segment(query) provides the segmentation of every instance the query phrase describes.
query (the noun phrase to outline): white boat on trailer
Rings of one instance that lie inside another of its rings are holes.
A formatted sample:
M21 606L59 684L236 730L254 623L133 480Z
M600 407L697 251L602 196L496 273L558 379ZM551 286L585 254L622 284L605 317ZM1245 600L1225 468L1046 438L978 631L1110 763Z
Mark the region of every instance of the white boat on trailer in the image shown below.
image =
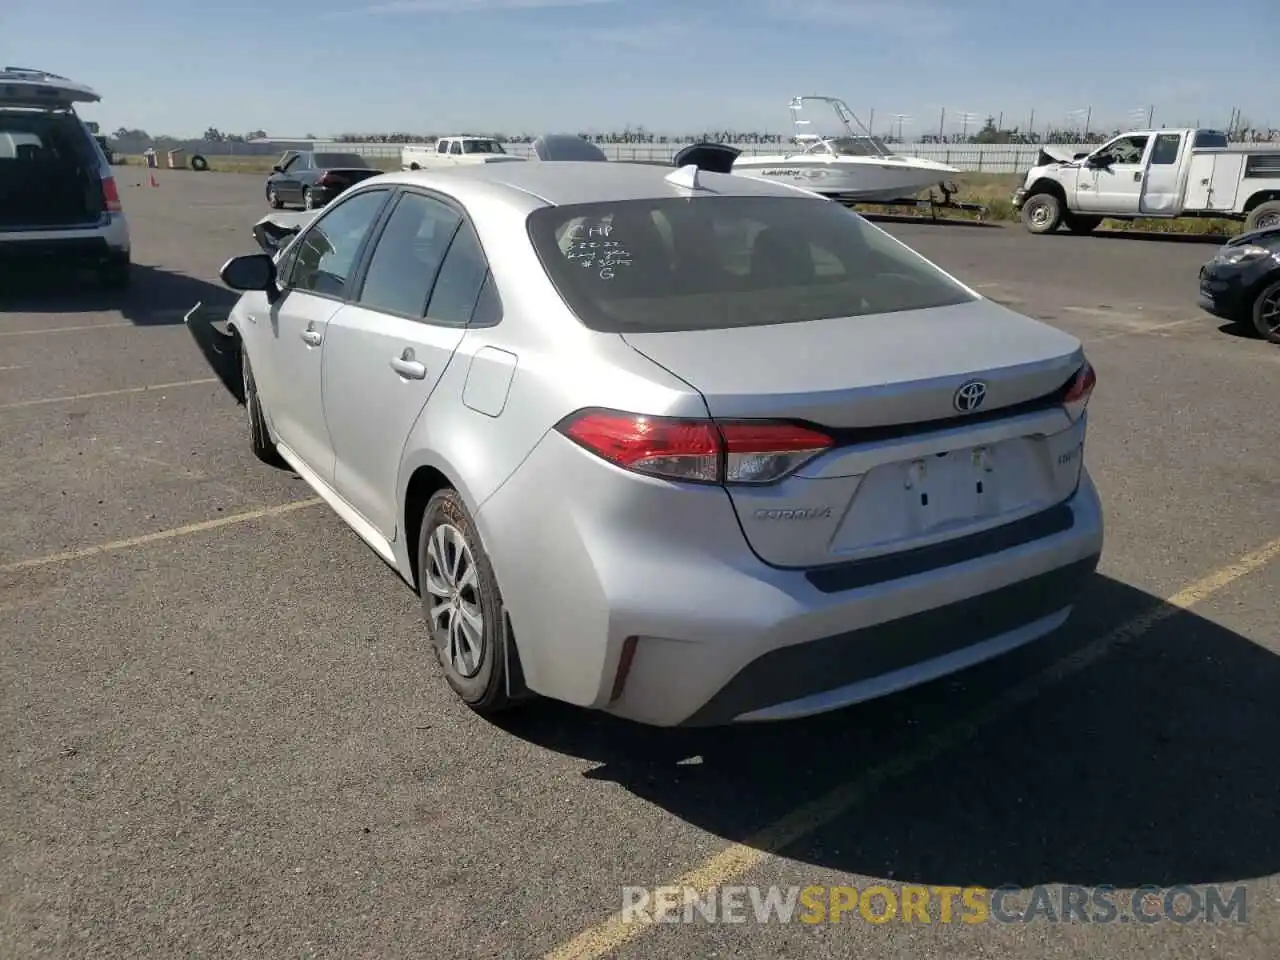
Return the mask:
M927 188L940 185L961 172L957 169L931 160L895 154L861 122L841 99L822 96L793 97L790 105L797 144L801 149L792 153L769 155L739 155L733 161L732 172L776 181L803 188L846 203L859 202L883 203L907 200ZM808 103L826 104L832 109L844 132L839 135L816 133L813 122L802 115ZM955 193L954 189L943 189L944 194Z

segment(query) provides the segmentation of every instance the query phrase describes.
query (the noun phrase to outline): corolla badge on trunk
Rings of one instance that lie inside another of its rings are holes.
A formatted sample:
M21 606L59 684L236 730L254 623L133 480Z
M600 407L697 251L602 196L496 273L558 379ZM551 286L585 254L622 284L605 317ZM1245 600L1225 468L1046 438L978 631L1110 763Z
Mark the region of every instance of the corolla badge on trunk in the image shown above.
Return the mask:
M758 520L809 520L830 518L832 511L830 505L810 508L795 508L761 509L754 511L753 517Z
M987 385L983 381L974 379L963 383L956 391L953 397L953 406L959 413L970 413L976 411L984 401L987 391Z

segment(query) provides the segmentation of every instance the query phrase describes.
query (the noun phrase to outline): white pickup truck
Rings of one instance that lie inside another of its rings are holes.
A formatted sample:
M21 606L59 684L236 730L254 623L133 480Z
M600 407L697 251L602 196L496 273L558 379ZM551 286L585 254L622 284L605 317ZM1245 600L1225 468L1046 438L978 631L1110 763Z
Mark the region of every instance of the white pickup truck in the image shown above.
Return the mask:
M402 149L402 170L436 169L481 163L524 161L524 157L508 154L497 140L478 136L461 135L443 137L431 144L407 144Z
M1087 154L1063 156L1046 146L1012 199L1028 231L1039 234L1050 233L1065 225L1071 232L1088 233L1106 218L1129 220L1141 218L1211 218L1244 221L1248 230L1280 224L1280 146L1229 143L1225 133L1202 129L1165 129L1128 132L1114 138Z

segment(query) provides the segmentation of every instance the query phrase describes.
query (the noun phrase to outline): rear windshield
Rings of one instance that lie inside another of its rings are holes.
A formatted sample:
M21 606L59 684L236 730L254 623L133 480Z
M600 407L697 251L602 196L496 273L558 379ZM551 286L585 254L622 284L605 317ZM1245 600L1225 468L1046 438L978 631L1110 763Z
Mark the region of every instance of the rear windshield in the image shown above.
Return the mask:
M317 167L344 168L368 168L369 164L362 155L351 153L318 153L314 155L314 160Z
M914 252L862 218L834 202L805 198L735 196L636 200L542 208L529 216L529 235L549 277L569 307L588 328L601 332L665 332L754 326L889 313L958 304L975 297Z
M0 110L0 160L83 166L89 158L89 147L82 128L74 118L64 114L10 112Z

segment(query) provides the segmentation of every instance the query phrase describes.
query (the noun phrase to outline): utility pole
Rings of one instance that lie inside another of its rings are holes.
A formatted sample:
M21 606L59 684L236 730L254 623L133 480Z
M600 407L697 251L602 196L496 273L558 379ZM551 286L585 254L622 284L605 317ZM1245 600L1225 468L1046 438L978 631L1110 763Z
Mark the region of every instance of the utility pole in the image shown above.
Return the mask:
M944 106L941 110L939 125L939 130L938 134L939 138L939 142L944 142L944 132L946 111Z

